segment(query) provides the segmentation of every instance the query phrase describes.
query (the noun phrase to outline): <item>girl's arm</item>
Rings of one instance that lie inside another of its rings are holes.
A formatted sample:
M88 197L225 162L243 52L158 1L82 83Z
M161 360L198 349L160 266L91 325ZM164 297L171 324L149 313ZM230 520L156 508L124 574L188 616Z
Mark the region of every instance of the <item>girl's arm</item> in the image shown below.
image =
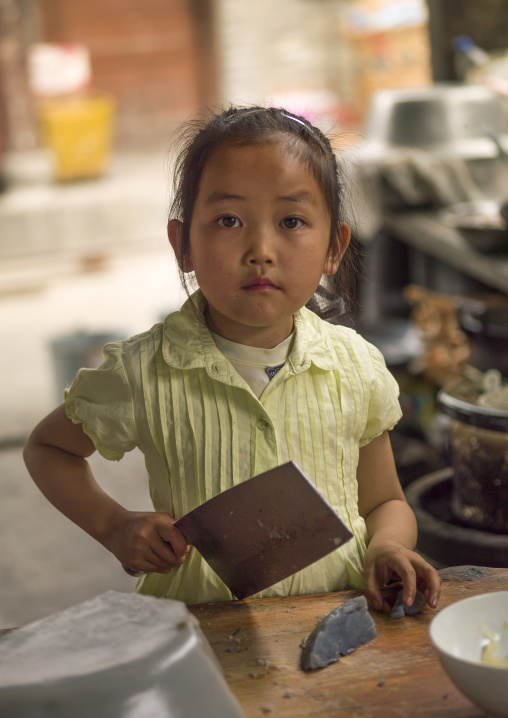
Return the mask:
M395 573L403 582L403 600L406 605L412 605L417 588L424 593L430 606L436 608L440 593L440 580L436 570L414 551L417 537L417 524L413 513L406 501L397 474L388 431L361 448L357 472L360 515L365 519L368 533L368 547L365 559L366 594L370 603L380 611L383 607L382 588Z
M128 511L105 492L96 481L86 458L95 451L94 444L79 424L75 424L67 417L63 403L44 419L34 430L28 440L24 450L25 463L33 479L46 498L61 512L109 550L124 564L137 571L155 571L166 573L174 566L182 563L186 557L187 545L180 531L173 526L173 519L166 513Z

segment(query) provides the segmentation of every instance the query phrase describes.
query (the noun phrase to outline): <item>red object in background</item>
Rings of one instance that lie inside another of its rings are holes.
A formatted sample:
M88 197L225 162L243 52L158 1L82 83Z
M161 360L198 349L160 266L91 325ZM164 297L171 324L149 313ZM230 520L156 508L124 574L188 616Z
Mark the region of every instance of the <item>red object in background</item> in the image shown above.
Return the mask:
M115 96L117 105L116 136L122 141L161 139L167 140L170 124L194 113L200 106L216 103L216 66L214 46L212 0L125 0L86 0L39 0L43 41L53 43L79 43L87 47L90 53L94 87Z
M39 99L50 98L71 94L75 95L87 92L91 86L91 69L88 49L83 45L72 43L59 44L53 43L36 43L28 48L26 58L29 88L33 96Z

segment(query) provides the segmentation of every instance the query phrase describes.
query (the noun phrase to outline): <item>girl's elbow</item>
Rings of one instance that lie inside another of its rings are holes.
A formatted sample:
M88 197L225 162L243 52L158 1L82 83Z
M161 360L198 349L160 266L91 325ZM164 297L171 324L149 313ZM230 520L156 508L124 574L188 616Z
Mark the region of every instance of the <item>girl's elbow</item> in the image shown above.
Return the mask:
M23 450L23 457L26 461L27 457L30 457L37 448L47 443L44 434L44 427L45 419L44 419L35 426L29 435L24 445Z
M33 476L33 468L35 467L36 463L37 444L34 438L32 433L27 439L23 448L22 454L25 465L29 473Z
M37 457L42 446L44 446L44 442L40 434L39 425L33 429L33 430L28 437L23 447L22 454L25 465L31 474L31 469L37 461Z

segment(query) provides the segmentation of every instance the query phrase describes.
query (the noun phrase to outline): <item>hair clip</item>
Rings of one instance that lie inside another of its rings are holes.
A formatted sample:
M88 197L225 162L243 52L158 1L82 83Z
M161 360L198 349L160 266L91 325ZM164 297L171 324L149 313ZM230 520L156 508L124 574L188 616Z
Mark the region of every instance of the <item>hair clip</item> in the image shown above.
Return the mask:
M282 116L286 118L290 119L294 121L301 125L306 129L310 131L312 128L304 122L301 120L285 113L281 113Z
M245 111L236 112L225 119L226 123L234 119L240 119L248 115L262 112L266 112L268 108L252 108ZM312 126L307 125L305 122L297 118L286 113L281 111L280 114L284 117L298 123L308 130L312 130Z
M315 129L310 123L308 124L302 120L287 113L280 110L280 116L299 124L311 134L313 138L318 139ZM266 112L268 108L252 108L245 111L237 112L224 119L226 123L231 123L237 120L239 120L248 115L262 112Z
M254 108L244 111L236 112L226 117L224 121L227 123L237 119L240 119L248 115L256 113L262 112L264 108Z
M319 133L316 130L313 125L305 123L305 122L297 118L283 112L282 111L281 115L286 118L291 120L299 124L307 130L313 138L316 141L321 144L321 141L319 137Z

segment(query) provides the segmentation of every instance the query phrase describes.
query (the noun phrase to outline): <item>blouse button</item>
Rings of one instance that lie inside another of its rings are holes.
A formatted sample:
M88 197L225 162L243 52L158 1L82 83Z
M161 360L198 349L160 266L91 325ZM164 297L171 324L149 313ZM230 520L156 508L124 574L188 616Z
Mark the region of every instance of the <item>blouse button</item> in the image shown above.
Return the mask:
M256 424L258 429L262 431L263 431L268 427L268 423L266 419L262 418L261 418L257 420Z

